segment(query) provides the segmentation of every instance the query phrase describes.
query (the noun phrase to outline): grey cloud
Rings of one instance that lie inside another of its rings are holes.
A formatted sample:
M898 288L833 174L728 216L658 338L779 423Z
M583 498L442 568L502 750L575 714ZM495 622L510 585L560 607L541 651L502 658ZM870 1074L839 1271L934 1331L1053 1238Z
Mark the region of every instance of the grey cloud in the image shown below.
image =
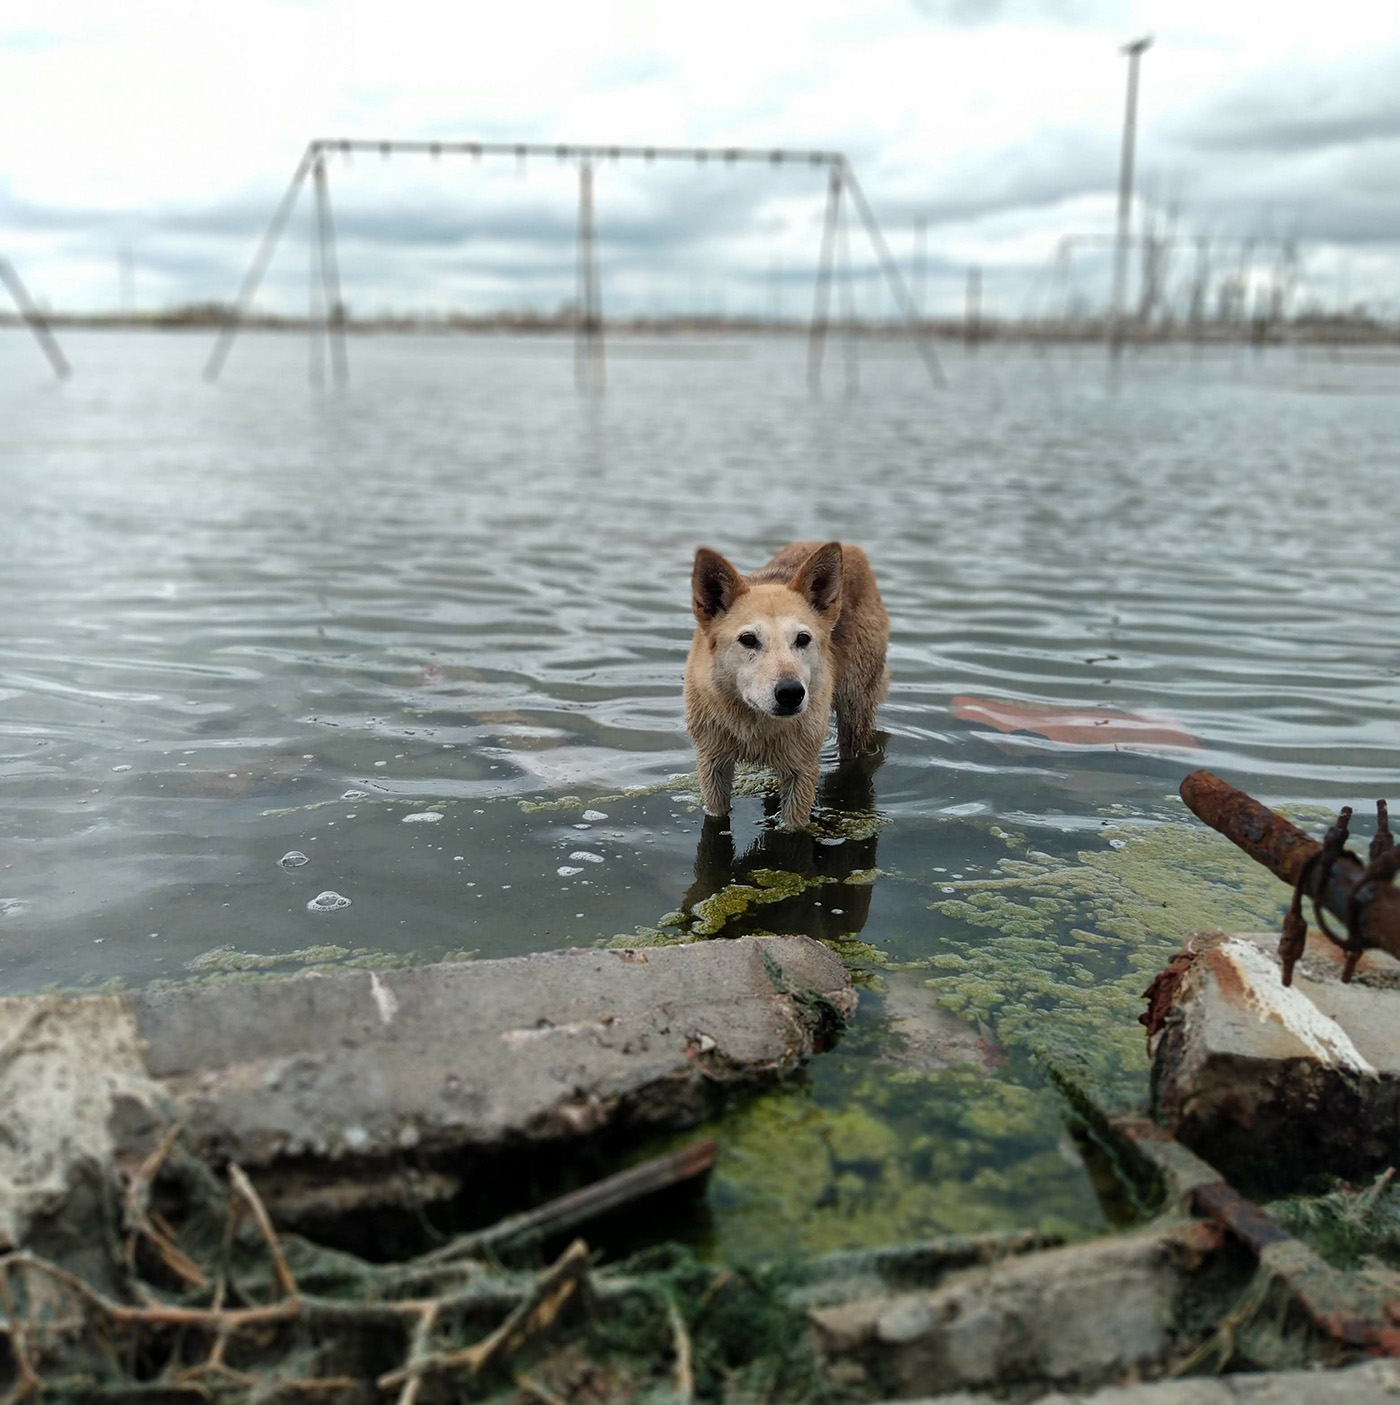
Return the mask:
M1400 58L1400 50L1368 57L1364 62L1341 68L1310 70L1274 70L1253 75L1182 122L1169 134L1182 144L1204 152L1231 151L1285 155L1400 137L1400 100L1394 80Z
M1028 19L1075 25L1093 23L1103 12L1104 7L1093 0L910 0L916 11L929 20L953 27L975 27Z

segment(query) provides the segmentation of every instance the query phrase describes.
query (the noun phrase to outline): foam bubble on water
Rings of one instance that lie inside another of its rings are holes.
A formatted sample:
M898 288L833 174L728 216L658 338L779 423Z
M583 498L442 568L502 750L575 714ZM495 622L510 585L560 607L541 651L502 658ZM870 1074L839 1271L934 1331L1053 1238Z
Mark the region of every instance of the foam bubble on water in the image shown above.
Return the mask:
M562 877L571 877L583 872L582 868L577 866L563 865L556 869L557 874Z
M588 809L583 812L581 817L583 821L596 822L604 821L609 818L608 814L594 809Z
M588 831L593 827L589 824L583 823L577 823L572 826L573 829L577 831Z
M114 773L121 772L126 772L133 769L131 764L121 764L112 767L111 769Z
M366 797L367 792L359 789L352 789L345 790L340 798L343 800L354 800Z
M289 870L303 866L309 862L308 856L304 852L292 850L285 854L278 860L279 866Z
M434 823L440 821L444 818L442 812L436 811L424 811L409 814L403 817L402 823Z
M568 856L571 860L597 864L605 862L604 856L593 852L580 850L572 852Z
M23 899L0 897L0 916L7 916L16 915L26 909L30 905Z
M351 900L332 890L325 890L307 903L308 910L314 912L328 912L351 906Z

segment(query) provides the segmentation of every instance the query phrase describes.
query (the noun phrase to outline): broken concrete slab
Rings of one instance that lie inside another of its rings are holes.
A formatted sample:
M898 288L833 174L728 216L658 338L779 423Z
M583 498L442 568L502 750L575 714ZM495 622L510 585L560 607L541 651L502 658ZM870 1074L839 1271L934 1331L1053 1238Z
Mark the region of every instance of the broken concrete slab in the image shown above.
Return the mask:
M1291 1371L1239 1374L1217 1378L1197 1378L1109 1387L1088 1395L1055 1392L1027 1398L1036 1405L1299 1405L1393 1405L1400 1393L1400 1361L1377 1360L1334 1371ZM992 1396L962 1392L932 1397L903 1405L991 1405Z
M28 1217L50 1207L81 1168L145 1153L174 1120L184 1125L182 1144L216 1162L235 1160L251 1171L278 1166L290 1206L321 1204L319 1185L356 1180L365 1195L403 1196L402 1155L415 1148L414 1198L446 1198L459 1187L449 1162L465 1154L581 1137L609 1125L677 1128L699 1120L726 1086L777 1080L833 1038L857 999L841 960L817 941L795 935L638 950L569 950L480 963L455 963L383 972L355 971L87 998L23 997L0 1000L0 1104L14 1137L0 1148L0 1232L20 1243Z
M814 1347L832 1383L864 1392L872 1387L900 1398L1028 1386L1093 1388L1122 1378L1126 1373L1159 1371L1182 1350L1177 1310L1189 1277L1219 1245L1199 1226L1185 1224L1013 1258L956 1274L935 1289L880 1296L811 1311Z
M1319 1171L1357 1179L1394 1162L1400 1113L1400 963L1378 950L1366 953L1351 984L1341 983L1341 953L1319 933L1311 932L1291 987L1282 986L1275 933L1215 933L1193 936L1185 957L1173 963L1172 985L1158 989L1148 1040L1153 1062L1153 1114L1180 1141L1203 1156L1230 1181L1255 1193L1284 1191Z

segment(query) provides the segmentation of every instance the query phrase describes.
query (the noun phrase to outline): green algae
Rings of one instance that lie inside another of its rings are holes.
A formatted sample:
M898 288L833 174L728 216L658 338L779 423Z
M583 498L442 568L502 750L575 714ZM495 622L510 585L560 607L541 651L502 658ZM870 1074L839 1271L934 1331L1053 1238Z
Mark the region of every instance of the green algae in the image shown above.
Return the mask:
M839 1092L798 1084L746 1103L706 1128L724 1147L708 1199L717 1232L725 1243L755 1258L865 1247L950 1234L997 1232L1027 1224L1048 1234L1076 1236L1097 1225L1096 1211L1062 1124L1057 1100L1014 1080L965 1065L931 1072L870 1071ZM1036 1186L1035 1209L1027 1218L1026 1186Z
M321 944L286 953L266 954L240 951L230 945L214 948L187 962L185 968L196 975L217 972L240 972L272 969L280 965L300 964L305 965L334 963L352 955L351 949L333 944Z
M691 910L688 932L692 937L717 935L735 919L748 915L754 908L796 897L814 888L830 884L838 880L822 875L806 875L771 869L755 869L750 872L753 883L730 883L716 893L696 903Z
M1138 1105L1146 1093L1147 1068L1139 1019L1143 989L1194 931L1215 928L1264 931L1278 925L1289 896L1281 884L1220 837L1195 825L1156 820L1104 828L1105 848L1080 852L1075 860L1059 863L1002 828L993 833L1016 852L1000 861L1001 877L941 884L956 895L929 904L948 926L939 933L941 950L925 963L941 1003L964 1017L988 1022L1001 1046L1029 1054L1073 1095L1103 1109Z
M1393 1167L1381 1173L1369 1186L1358 1188L1341 1184L1322 1194L1291 1197L1270 1202L1268 1211L1279 1224L1300 1238L1334 1267L1347 1270L1365 1267L1368 1260L1379 1260L1390 1268L1400 1268L1400 1194Z
M308 972L329 972L351 969L375 970L402 968L420 963L411 955L364 948L353 949L333 944L318 944L290 952L262 953L240 950L229 944L214 948L185 963L186 976L182 978L163 978L150 982L147 988L153 990L169 989L183 985L274 979ZM443 959L463 959L462 954L450 954Z

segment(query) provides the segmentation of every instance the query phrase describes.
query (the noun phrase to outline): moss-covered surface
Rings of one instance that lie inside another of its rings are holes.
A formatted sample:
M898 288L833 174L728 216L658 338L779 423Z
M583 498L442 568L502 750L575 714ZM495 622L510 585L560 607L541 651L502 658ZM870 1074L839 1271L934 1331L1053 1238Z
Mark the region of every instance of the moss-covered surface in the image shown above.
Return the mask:
M1142 991L1192 931L1216 928L1257 931L1278 925L1289 895L1279 882L1213 832L1191 823L1156 821L1116 822L1102 831L1102 847L1082 851L1072 861L1059 861L1033 848L1025 836L991 827L1010 853L1000 861L1001 877L940 885L951 894L929 904L941 920L937 953L927 960L930 983L947 1009L986 1022L1004 1047L1029 1054L1069 1089L1104 1109L1142 1102L1148 1073L1139 1018Z
M1283 1227L1300 1237L1334 1267L1357 1270L1376 1260L1392 1269L1400 1269L1400 1189L1397 1185L1394 1167L1380 1174L1369 1186L1338 1185L1325 1193L1274 1200L1267 1210Z

